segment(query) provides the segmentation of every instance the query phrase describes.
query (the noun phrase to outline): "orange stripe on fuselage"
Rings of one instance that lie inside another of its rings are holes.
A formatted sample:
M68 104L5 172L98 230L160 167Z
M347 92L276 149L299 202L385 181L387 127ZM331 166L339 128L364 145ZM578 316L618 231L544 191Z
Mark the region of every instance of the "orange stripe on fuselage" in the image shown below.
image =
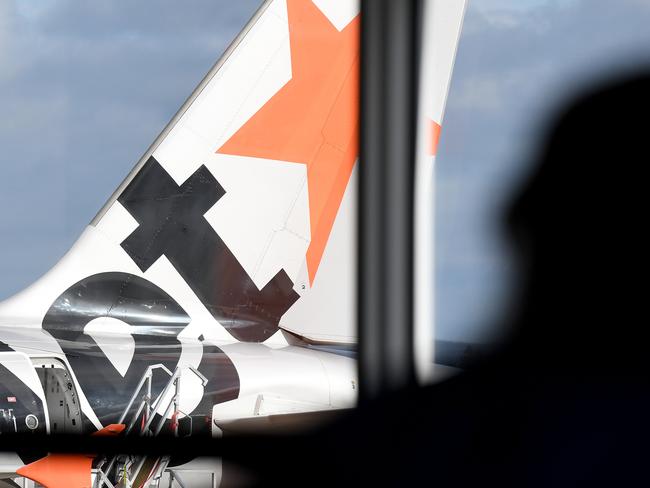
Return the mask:
M314 279L358 154L359 54L359 15L340 32L314 4L311 0L287 0L292 70L292 78L216 152L221 153L307 164L310 216L311 240L306 259L311 284Z

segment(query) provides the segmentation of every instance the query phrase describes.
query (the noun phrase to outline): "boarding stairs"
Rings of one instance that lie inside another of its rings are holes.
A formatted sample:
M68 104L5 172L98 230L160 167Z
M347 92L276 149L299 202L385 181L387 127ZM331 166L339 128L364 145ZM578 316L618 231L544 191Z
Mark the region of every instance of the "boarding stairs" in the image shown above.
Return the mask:
M134 435L150 437L159 436L171 414L172 421L170 425L174 437L179 437L179 417L192 418L179 408L182 373L188 370L199 378L204 388L208 381L206 377L193 367L177 368L172 372L162 364L155 364L147 368L131 397L118 422L126 426L123 435ZM166 471L170 486L185 488L182 477L168 466L170 460L168 456L160 457L124 455L100 458L93 472L94 476L93 488L158 488ZM155 372L167 374L169 378L162 391L155 400L152 396L152 382ZM139 400L138 408L131 414L134 406Z

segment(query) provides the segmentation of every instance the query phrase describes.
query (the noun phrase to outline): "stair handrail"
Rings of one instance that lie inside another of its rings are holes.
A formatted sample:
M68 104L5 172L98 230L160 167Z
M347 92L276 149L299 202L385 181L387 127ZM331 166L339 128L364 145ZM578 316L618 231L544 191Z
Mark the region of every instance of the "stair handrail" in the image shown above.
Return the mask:
M175 416L180 412L189 417L179 409L180 385L181 376L184 369L188 369L198 377L204 388L209 380L197 369L191 366L181 367L176 367L173 373L163 364L159 363L148 367L139 382L118 423L123 423L145 384L147 385L147 392L126 428L125 434L129 434L145 407L147 419L139 434L143 436L150 432L154 437L158 435L162 429L173 406ZM167 383L152 406L150 405L152 392L151 393L153 371L160 368L167 373L170 377ZM168 394L173 385L175 390L153 430L150 430L156 414L163 405L163 401ZM98 488L102 488L104 484L108 479L105 473L109 473L113 467L118 457L116 454L111 460L105 472L100 469L101 473ZM130 478L136 479L145 462L146 456L142 456ZM174 436L178 436L178 427L175 425ZM162 467L163 472L166 467Z
M137 387L132 395L130 400L122 414L118 422L119 424L123 424L126 417L143 386L146 381L151 378L155 369L161 369L166 372L170 376L172 376L172 372L164 365L160 363L156 364L150 365L146 370L139 382ZM150 398L151 392L151 384L149 380L148 393Z

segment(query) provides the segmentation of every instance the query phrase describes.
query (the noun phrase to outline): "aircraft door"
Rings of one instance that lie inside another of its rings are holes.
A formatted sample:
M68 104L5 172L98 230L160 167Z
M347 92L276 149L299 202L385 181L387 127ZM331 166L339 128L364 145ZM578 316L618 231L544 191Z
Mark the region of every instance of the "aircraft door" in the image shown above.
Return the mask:
M82 434L82 422L81 409L75 385L66 366L62 361L52 358L40 358L33 361L35 369L43 389L48 410L50 433Z

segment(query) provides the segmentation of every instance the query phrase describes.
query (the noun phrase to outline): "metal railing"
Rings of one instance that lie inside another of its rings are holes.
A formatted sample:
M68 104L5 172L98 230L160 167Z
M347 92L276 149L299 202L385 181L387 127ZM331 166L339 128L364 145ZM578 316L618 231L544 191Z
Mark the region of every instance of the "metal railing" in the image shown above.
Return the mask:
M188 416L179 409L180 402L180 391L182 374L184 370L189 370L199 378L204 388L208 382L207 378L194 367L176 368L173 374L164 364L155 364L147 368L117 423L125 425L124 435L130 435L135 427L140 425L137 436L156 436L160 434L168 418L177 419L179 414ZM129 488L141 477L141 473L147 461L147 455L139 457L114 455L103 470L107 459L100 460L95 475L94 488L115 488L115 482ZM169 457L163 457L155 460L150 472L139 486L145 486L148 481L154 479L157 486L169 462ZM153 375L156 370L160 370L166 373L170 378L157 398L152 404L152 385ZM174 436L178 437L178 421L173 421L172 426ZM138 408L130 415L132 409L138 398L141 398ZM111 482L110 473L115 469L115 476ZM157 412L163 411L162 416Z

